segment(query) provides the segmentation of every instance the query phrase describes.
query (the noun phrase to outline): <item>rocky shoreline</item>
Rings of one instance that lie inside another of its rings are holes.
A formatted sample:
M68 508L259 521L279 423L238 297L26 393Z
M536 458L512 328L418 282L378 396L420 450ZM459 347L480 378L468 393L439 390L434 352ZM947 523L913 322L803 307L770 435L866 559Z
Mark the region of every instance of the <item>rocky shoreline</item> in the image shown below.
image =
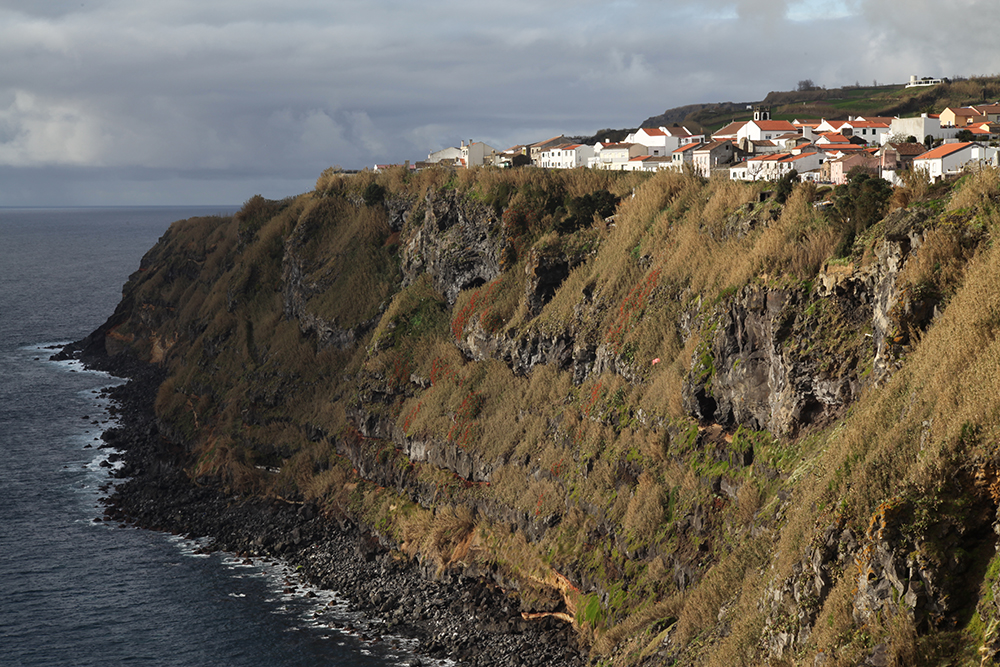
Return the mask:
M553 617L527 621L520 614L519 601L485 578L454 572L437 581L425 577L420 565L383 546L376 537L347 519L323 516L315 507L260 498L226 496L215 488L193 484L183 470L183 450L161 435L152 410L157 388L163 378L161 369L134 360L97 354L83 341L66 348L52 358L79 358L87 365L128 379L125 384L105 390L120 425L103 433L104 446L117 450L111 459L122 462L105 503L104 521L122 522L141 528L211 539L209 549L229 552L244 558L279 558L301 572L312 585L337 592L368 619L369 639L377 641L383 633L417 640L415 665L445 659L463 665L501 667L541 666L572 667L587 664L571 625Z

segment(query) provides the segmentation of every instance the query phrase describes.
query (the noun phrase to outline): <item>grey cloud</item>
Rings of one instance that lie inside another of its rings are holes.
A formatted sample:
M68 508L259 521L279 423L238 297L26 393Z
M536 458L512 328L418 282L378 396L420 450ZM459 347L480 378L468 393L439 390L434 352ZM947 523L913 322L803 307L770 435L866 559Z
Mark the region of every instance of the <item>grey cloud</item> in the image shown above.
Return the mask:
M118 179L126 170L164 178L177 193L199 193L209 173L214 183L296 183L307 189L326 165L359 166L421 158L431 151L472 137L502 147L559 134L588 134L600 128L631 126L670 107L695 102L752 101L808 77L827 87L862 81L904 81L911 73L943 75L995 71L997 58L991 42L1000 17L1000 8L980 0L953 14L928 1L852 0L847 18L789 22L789 8L820 7L828 17L831 0L634 0L630 2L513 0L504 3L392 0L309 2L162 0L156 3L104 1L25 3L0 0L0 166L63 169L67 179L102 173ZM966 25L969 14L977 15L975 30Z

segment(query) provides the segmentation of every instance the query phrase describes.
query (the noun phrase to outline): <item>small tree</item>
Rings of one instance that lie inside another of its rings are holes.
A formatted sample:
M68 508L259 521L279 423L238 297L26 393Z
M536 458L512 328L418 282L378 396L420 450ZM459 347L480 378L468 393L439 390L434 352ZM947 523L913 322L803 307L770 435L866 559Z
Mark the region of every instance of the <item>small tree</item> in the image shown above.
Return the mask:
M522 153L520 153L512 157L511 164L512 167L517 167L530 166L532 163L530 157Z
M805 79L798 82L798 91L801 92L811 91L816 88L814 83L812 79Z
M835 251L836 256L841 257L846 256L850 253L857 235L881 219L887 207L887 203L892 194L892 188L888 182L881 178L871 176L864 167L856 167L849 172L847 185L836 186L834 197L834 205L831 212L832 222L841 234L841 238Z
M780 204L784 204L794 188L794 184L799 181L797 170L793 169L781 178L777 183L775 193L775 200Z
M967 129L962 129L957 133L956 137L959 142L970 142L975 140L973 133Z
M376 206L382 204L386 193L386 191L384 187L375 182L371 182L365 189L362 196L364 203L368 206Z

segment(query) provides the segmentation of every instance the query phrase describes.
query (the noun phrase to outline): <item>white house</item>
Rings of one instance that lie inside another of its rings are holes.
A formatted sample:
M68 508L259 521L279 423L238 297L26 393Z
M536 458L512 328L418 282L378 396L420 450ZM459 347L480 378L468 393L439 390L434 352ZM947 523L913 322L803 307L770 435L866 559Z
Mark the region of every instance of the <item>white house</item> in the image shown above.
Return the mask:
M539 160L539 166L545 168L570 169L586 166L589 158L595 155L594 147L581 144L566 144L541 150Z
M735 121L721 128L710 136L712 141L729 140L736 141L739 133L747 124L750 121Z
M923 77L918 79L916 75L911 75L909 81L905 87L907 88L923 86L930 86L940 84L944 82L944 80L939 78Z
M742 146L747 142L771 141L782 135L790 133L799 133L798 129L791 123L787 121L777 120L750 120L738 130L736 136L738 144Z
M954 139L960 128L942 128L940 118L925 113L920 116L908 118L894 118L890 124L890 132L882 137L883 143L894 137L901 139L911 136L915 137L921 143L928 136L939 140Z
M695 135L686 128L678 124L670 127L648 128L642 128L626 137L624 142L639 144L647 147L649 156L663 156L670 155L673 151L681 146L691 143L700 143L705 135Z
M974 142L957 142L944 144L913 159L913 168L924 170L933 182L948 174L960 171L963 166L977 158L982 152L977 150L984 147Z
M462 157L462 152L460 148L454 147L448 147L428 154L427 163L454 162Z
M671 154L671 161L670 168L676 171L683 171L685 164L693 164L693 159L694 151L704 144L698 143L688 143L674 150Z
M770 180L776 178L774 175L778 170L776 166L779 160L789 154L776 153L774 154L760 155L751 158L742 163L735 166L730 169L730 178L734 180L745 180L749 181Z
M706 178L711 176L712 171L734 162L738 150L733 142L724 140L700 145L692 151L692 161L695 171Z
M625 165L631 158L648 154L646 146L640 144L626 143L612 143L610 144L601 144L593 162L587 162L600 169L619 170L623 170Z
M473 142L471 139L468 144L463 141L460 147L461 153L461 165L467 167L481 166L487 163L497 151L490 146L482 142Z
M800 174L817 171L827 158L822 152L797 152L781 153L756 156L730 168L730 179L735 180L757 181L762 180L777 180L785 176L795 169Z
M826 162L827 158L825 153L818 151L811 151L809 152L794 153L782 161L782 165L789 170L794 169L800 174L800 181L802 175L818 171L821 166Z
M861 138L868 144L878 146L883 143L882 137L890 134L890 125L882 122L876 122L860 119L854 119L842 123L838 129L841 134Z
M669 167L671 163L671 158L667 156L638 155L630 159L620 166L623 171L657 171Z

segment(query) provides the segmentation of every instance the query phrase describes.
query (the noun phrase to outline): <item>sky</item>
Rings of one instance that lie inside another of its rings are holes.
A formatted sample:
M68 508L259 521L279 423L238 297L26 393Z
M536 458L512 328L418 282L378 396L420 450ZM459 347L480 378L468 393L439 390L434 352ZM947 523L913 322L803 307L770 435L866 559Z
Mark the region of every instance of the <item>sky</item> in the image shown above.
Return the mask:
M0 206L240 204L256 194L276 199L309 191L324 168L337 165L350 169L425 159L433 151L474 139L499 149L561 135L591 135L602 129L631 127L674 106L697 103L759 101L771 90L792 90L804 78L822 86L906 82L910 76L968 76L1000 72L1000 50L994 45L1000 22L1000 4L992 0L906 0L466 0L74 0L0 0Z

